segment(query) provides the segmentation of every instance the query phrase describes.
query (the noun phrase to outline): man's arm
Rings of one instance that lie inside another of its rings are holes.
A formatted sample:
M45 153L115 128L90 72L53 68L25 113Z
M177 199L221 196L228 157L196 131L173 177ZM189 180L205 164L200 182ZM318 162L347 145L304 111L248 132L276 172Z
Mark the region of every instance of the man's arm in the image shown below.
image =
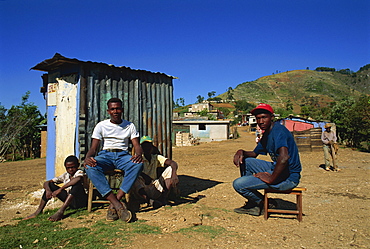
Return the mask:
M329 144L330 142L326 135L325 136L325 132L322 132L321 139L324 144Z
M286 147L282 147L278 149L278 153L279 155L277 159L277 162L275 166L274 170L272 174L265 172L256 173L254 176L260 179L268 184L271 184L275 182L275 181L278 177L284 170L288 165L288 161L290 157L288 153L288 148Z
M132 161L135 163L142 163L143 161L142 157L143 151L141 147L139 142L139 138L138 137L131 139L134 148L135 156L134 154L131 158L131 162Z
M164 163L165 166L170 166L172 168L172 172L171 179L173 185L177 184L179 182L177 174L178 164L174 161L170 159L166 159L166 161Z
M43 186L45 190L47 200L48 198L49 200L52 196L52 192L49 185L50 182L54 182L51 180L44 182Z
M245 151L241 149L237 151L234 156L234 161L233 159L234 164L238 167L240 167L241 164L243 164L243 159L246 158L252 157L255 158L258 156L255 152L251 151Z
M91 167L95 167L96 165L96 161L93 157L95 156L97 151L100 144L100 140L98 139L93 138L91 146L87 154L86 155L83 166L86 168L86 165L89 165Z
M62 190L66 190L65 189L78 183L82 178L81 176L73 178L69 181L69 182L65 184L58 189L53 192L52 195L54 197L56 197Z

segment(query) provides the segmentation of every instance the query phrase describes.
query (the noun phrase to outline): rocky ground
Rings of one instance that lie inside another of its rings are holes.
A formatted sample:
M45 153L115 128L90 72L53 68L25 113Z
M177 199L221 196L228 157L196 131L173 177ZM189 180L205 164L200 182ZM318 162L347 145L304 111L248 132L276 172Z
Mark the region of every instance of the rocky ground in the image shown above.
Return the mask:
M303 168L300 186L308 188L303 197L303 221L299 223L293 215L272 215L266 222L262 216L256 217L234 213L233 209L244 205L244 199L233 191L232 181L238 177L239 171L231 162L236 149L254 149L254 135L247 132L243 127L239 127L241 137L238 139L219 142L204 143L197 146L173 148L173 159L178 162L180 183L181 199L157 210L145 209L137 214L138 220L145 220L146 224L160 227L162 231L161 235L155 234L135 235L129 244L129 248L300 248L370 248L370 242L370 182L370 154L356 151L348 148L340 148L338 156L338 164L342 171L338 172L326 172L320 166L323 162L323 151L300 153ZM37 159L28 161L0 163L0 225L13 224L19 221L13 218L24 217L36 210L38 198L30 194L41 189L41 185L45 178L45 159ZM100 220L105 218L105 212L98 210L78 220L77 225L85 226L84 219ZM292 207L294 200L294 196L272 195L280 204ZM77 223L70 216L62 221L67 226ZM259 158L269 160L268 156Z

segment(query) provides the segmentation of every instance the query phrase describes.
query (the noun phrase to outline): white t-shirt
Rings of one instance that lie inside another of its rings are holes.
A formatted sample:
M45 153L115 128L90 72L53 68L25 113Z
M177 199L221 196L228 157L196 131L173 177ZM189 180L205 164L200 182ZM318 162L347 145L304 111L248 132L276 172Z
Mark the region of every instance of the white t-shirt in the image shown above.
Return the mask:
M72 176L67 172L66 172L59 176L58 177L54 177L52 180L55 184L59 184L63 183L64 184L68 183L71 179L79 177L83 177L84 174L82 170L77 170L75 174ZM72 186L69 187L65 189L68 193L69 193Z
M134 138L139 137L139 133L137 132L134 124L123 119L121 124L114 124L108 119L98 123L95 127L93 132L92 137L93 138L103 141L103 150L110 149L118 149L127 150L128 148L129 140Z

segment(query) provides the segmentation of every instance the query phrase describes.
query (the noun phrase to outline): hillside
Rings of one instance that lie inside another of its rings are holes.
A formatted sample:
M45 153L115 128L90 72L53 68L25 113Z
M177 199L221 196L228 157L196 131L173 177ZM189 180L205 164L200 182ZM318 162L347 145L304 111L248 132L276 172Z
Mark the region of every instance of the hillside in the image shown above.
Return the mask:
M298 70L290 71L263 77L253 81L240 84L231 91L235 100L245 100L251 103L257 103L264 102L270 104L275 108L285 108L288 101L293 105L294 112L299 113L301 105L314 105L318 107L322 107L327 106L330 102L342 99L347 96L358 96L362 94L370 94L370 67L356 73L348 74L344 74L337 72L321 72L309 70ZM227 99L228 93L226 92L218 96L223 99Z

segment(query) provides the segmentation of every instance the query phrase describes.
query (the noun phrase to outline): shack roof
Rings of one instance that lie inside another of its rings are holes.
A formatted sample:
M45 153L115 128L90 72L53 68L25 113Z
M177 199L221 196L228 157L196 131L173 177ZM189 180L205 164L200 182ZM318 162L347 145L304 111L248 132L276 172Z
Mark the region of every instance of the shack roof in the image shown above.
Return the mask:
M144 73L157 74L168 77L173 79L177 79L177 77L164 74L165 73L156 72L152 72L144 70L131 69L131 68L123 66L118 67L113 65L100 62L84 61L79 60L75 58L73 59L65 57L58 53L54 53L56 54L52 57L53 58L47 59L39 63L35 66L30 69L33 70L45 71L46 72L51 71L63 65L68 64L85 64L96 65L104 67L108 67L120 69L125 69L139 72L140 73Z

